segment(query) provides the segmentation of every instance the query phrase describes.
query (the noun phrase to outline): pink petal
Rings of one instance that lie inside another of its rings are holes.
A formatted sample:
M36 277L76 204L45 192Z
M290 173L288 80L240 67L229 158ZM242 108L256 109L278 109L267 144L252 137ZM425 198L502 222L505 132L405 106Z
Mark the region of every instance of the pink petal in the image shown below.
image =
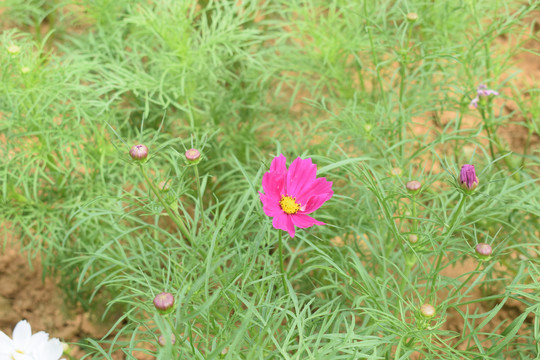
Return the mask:
M325 223L319 221L307 215L303 214L298 214L298 213L291 216L294 225L300 228L306 228L310 227L314 225L325 225Z
M307 208L307 203L310 198L314 196L320 196L325 194L329 194L329 198L333 195L332 186L332 182L328 181L324 177L316 179L307 187L299 194L297 195L297 199L300 204L305 208Z
M282 154L280 154L280 155L274 158L272 162L270 167L270 171L277 172L285 172L287 171L286 164L286 157Z
M264 174L262 181L263 191L270 197L279 201L281 195L286 193L286 172L277 172L269 171Z
M270 217L274 217L283 212L279 204L279 201L271 197L260 192L259 193L261 201L263 204L263 210L266 215Z
M283 230L287 231L292 238L294 238L295 232L295 230L293 222L291 218L292 216L282 212L282 213L274 217L272 223L274 228Z
M322 206L324 202L328 200L332 197L333 193L326 193L324 194L310 197L303 207L301 211L299 212L302 214L309 214L313 212Z
M317 166L313 164L311 158L306 159L296 158L292 163L289 168L287 175L287 191L288 195L293 197L297 197L307 188L314 182L316 178Z

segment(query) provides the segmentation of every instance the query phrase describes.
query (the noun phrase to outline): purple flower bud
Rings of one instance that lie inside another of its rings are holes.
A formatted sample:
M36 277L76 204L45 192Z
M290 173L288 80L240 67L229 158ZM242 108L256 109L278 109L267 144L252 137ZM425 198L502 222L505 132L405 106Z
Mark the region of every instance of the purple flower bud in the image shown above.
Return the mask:
M420 312L424 317L429 318L433 317L435 315L436 311L435 307L433 305L429 304L423 304L420 309Z
M158 343L162 346L166 346L167 344L164 336L162 335L161 334L158 338ZM170 338L170 342L173 346L175 344L176 340L175 335L173 334L171 334Z
M132 159L136 161L141 161L146 159L148 155L148 149L145 145L141 144L137 145L135 145L130 149L129 153Z
M154 305L156 308L160 313L166 313L171 310L173 309L174 303L174 297L171 293L163 292L157 295L156 295L153 301Z
M197 161L200 159L201 155L199 151L199 150L193 148L188 150L185 153L186 160L191 163L199 162Z
M410 193L414 193L418 192L422 185L421 184L419 181L410 181L406 183L406 187L407 189Z
M474 165L466 164L462 166L459 177L459 181L460 185L464 190L469 191L473 191L477 187L479 183L479 179L476 175Z
M475 248L475 251L479 257L484 258L488 258L491 256L492 252L492 248L489 244L485 243L478 243Z

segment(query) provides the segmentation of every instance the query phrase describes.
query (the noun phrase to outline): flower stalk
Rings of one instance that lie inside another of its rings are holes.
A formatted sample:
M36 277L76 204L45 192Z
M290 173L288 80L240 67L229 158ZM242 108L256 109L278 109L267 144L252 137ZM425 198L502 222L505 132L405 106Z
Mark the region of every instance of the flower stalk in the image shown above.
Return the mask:
M191 248L193 242L192 238L182 220L179 216L172 211L169 205L163 198L160 193L160 192L154 184L149 178L144 168L143 164L139 164L140 169L147 183L150 187L152 191L158 199L167 212L169 216L177 226L184 237L184 239Z
M279 252L280 267L281 271L283 287L284 289L284 293L288 295L287 276L285 269L283 256L283 252L282 229L278 230Z

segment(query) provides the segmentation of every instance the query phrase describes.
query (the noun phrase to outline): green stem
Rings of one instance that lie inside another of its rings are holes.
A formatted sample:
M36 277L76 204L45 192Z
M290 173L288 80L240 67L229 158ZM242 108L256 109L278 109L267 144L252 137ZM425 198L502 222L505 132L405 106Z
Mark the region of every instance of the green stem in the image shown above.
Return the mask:
M447 233L444 235L450 236L453 232L462 209L465 203L466 197L465 195L462 195L458 207L454 213L449 225L449 229Z
M445 242L448 237L450 237L456 226L458 218L459 220L459 215L465 203L466 197L465 195L462 195L458 207L454 213L450 222L450 224L447 232L443 233L444 239ZM437 257L436 266L435 264L434 273L437 274L440 272L438 270L443 257L441 252ZM434 275L432 281L431 288L433 288L435 281L436 275Z
M282 277L283 286L285 294L288 294L287 280L287 276L285 270L283 256L282 234L282 230L278 230L279 248L279 252L280 266Z
M193 242L192 238L182 220L172 211L167 203L162 197L159 191L153 183L149 178L144 168L143 164L140 164L140 170L149 186L167 212L169 216L177 226L183 235L187 244L191 247Z
M483 108L480 108L481 117L482 117L486 131L488 136L488 140L490 151L493 160L494 158L495 160L495 153L492 142L493 139L491 133L491 128L487 117Z
M203 205L203 201L202 196L200 179L197 165L194 165L194 169L196 178L198 193L199 204L201 217L202 219L203 227L206 228L205 218Z
M418 222L417 219L417 208L416 199L416 195L413 195L413 207L412 211L413 221L413 232L417 235Z
M460 286L453 291L451 295L449 295L445 298L450 299L451 299L466 285L477 272L479 269L481 265L479 262L475 270L472 272L470 274L466 280L462 282Z

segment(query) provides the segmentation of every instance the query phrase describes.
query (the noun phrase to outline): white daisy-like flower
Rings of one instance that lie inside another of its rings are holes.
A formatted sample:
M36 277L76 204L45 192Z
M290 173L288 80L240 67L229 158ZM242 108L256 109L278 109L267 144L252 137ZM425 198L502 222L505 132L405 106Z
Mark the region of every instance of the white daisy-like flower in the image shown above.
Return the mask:
M11 339L4 333L0 330L0 360L58 360L63 352L62 346L58 339L48 339L48 334L42 331L32 335L30 324L25 319L16 324Z

